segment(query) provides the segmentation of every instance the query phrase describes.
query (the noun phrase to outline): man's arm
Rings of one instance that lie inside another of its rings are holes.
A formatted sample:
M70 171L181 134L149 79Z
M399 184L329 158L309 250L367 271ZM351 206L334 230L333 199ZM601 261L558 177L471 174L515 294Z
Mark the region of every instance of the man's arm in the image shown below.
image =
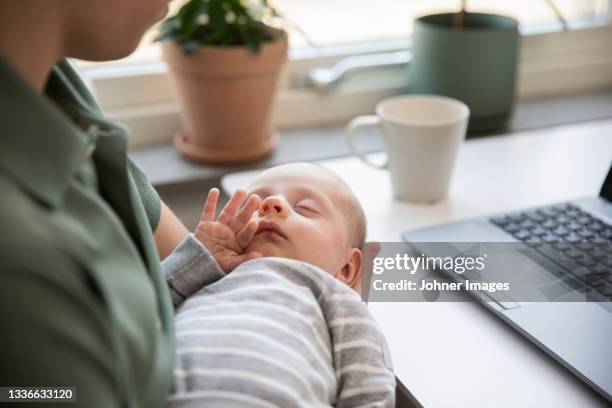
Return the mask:
M128 157L128 170L134 181L137 191L149 220L151 228L154 232L157 250L161 260L165 259L185 238L189 231L170 209L163 202L155 189L150 183L143 171Z
M187 236L189 233L188 229L183 224L163 201L161 201L160 219L154 234L155 239L158 252L161 260L165 259Z
M160 219L154 235L159 255L162 262L162 268L165 272L168 286L174 307L178 306L188 297L204 286L219 279L224 275L213 257L205 247L193 237L174 213L160 200L161 204Z
M213 257L207 249L191 235L185 226L164 202L160 200L161 207L159 221L155 230L154 235L159 256L162 261L162 268L165 273L166 280L174 308L178 307L185 299L203 287L221 278L224 274Z

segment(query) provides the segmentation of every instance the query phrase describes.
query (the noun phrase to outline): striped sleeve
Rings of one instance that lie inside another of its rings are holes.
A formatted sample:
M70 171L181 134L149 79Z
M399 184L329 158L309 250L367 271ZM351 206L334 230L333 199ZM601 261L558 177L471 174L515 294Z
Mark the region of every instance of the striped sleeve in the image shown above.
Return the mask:
M328 324L333 346L333 359L338 385L337 408L359 407L378 408L395 407L395 378L388 348L386 341L380 329L366 307L357 295L347 290L333 293L327 292L322 301L323 310Z
M220 279L225 275L210 252L190 233L162 263L162 267L166 276L166 280L171 296L174 307L178 307L184 300L205 286Z

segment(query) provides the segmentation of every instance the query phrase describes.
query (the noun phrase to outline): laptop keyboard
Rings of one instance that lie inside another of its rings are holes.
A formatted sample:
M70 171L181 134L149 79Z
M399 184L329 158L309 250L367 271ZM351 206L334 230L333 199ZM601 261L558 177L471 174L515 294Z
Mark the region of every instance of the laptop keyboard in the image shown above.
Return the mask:
M491 218L489 221L521 241L528 243L537 252L556 264L562 272L559 277L570 283L577 290L596 293L604 296L595 296L594 300L612 300L612 226L605 223L571 204L562 204Z

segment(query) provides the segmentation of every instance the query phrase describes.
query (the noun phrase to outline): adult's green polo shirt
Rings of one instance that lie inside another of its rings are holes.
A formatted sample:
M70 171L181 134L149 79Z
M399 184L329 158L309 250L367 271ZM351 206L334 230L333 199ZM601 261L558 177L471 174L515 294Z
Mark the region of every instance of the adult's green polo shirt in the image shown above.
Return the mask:
M77 404L66 404L73 407L164 407L172 373L173 351L172 307L152 234L159 220L160 204L158 197L141 172L129 160L126 153L126 131L104 119L92 96L66 61L55 66L48 82L44 96L39 94L0 56L0 328L0 386L76 386Z

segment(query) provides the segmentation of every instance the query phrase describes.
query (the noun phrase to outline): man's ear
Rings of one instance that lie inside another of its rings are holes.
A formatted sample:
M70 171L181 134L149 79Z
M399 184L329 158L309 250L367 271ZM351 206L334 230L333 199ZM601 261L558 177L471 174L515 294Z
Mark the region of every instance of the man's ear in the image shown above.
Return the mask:
M357 248L350 248L348 254L347 260L345 264L340 271L336 277L359 293L361 289L361 272L363 259L361 250Z

